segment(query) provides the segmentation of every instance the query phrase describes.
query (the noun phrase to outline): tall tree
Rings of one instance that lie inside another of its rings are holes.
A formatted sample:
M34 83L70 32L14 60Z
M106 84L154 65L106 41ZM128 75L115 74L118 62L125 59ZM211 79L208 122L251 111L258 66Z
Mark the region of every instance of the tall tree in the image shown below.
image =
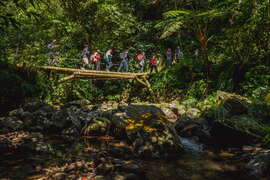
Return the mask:
M224 8L224 2L222 8L216 4L211 7L209 2L204 5L208 8L192 9L174 10L164 13L164 19L155 26L164 30L160 38L163 39L176 33L180 31L191 33L197 39L200 44L203 56L203 59L206 66L206 74L208 75L210 71L211 67L208 55L208 41L214 34L220 32L216 28L214 32L210 30L217 27L215 23L225 17L228 13L232 5L229 7Z

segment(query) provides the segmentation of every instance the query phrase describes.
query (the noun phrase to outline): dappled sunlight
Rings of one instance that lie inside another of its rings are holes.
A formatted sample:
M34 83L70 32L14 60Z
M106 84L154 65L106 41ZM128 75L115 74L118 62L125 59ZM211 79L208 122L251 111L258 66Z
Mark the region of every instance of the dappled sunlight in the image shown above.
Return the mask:
M156 128L152 128L148 125L147 125L143 122L146 120L133 120L130 119L123 121L127 123L126 130L130 131L137 130L143 130L147 132L152 132L157 130Z
M160 113L159 112L154 114L151 112L146 112L148 113L138 114L138 118L134 119L127 119L123 121L127 124L126 129L126 130L130 131L137 130L143 130L147 132L151 132L159 130L155 127L152 127L156 125L154 122L163 121L163 122L167 121L166 116Z
M8 147L12 149L13 148L17 149L19 147L24 143L25 139L27 139L28 138L30 134L29 132L21 131L16 131L18 132L14 132L0 135L0 141L2 142L6 142L8 146ZM36 137L34 140L35 141L37 141Z

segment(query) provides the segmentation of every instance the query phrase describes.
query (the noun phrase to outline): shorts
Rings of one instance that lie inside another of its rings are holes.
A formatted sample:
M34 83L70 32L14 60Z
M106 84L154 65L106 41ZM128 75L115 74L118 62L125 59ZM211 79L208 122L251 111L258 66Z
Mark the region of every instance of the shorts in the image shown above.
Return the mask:
M84 64L89 64L88 58L84 58L82 59Z
M108 65L109 61L110 63L112 59L111 57L107 57L106 56L105 61Z

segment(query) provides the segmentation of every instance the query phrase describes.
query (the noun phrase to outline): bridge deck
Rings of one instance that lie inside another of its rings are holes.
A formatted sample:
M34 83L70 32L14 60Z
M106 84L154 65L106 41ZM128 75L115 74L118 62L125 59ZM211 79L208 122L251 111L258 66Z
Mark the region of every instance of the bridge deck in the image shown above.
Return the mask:
M120 72L104 71L88 70L69 68L58 67L52 66L33 66L21 65L17 65L17 67L27 67L46 71L55 72L59 74L65 74L69 75L65 77L60 79L59 82L62 82L70 80L79 79L83 79L102 80L108 80L127 79L135 79L142 84L148 87L150 87L150 85L147 79L148 73L138 73Z

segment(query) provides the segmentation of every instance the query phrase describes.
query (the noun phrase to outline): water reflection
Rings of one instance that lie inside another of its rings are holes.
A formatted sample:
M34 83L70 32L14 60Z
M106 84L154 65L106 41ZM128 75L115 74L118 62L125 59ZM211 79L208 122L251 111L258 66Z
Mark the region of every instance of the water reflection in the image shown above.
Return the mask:
M187 138L181 138L182 143L188 151L187 153L172 160L139 160L148 179L151 180L235 180L253 180L243 170L239 169L239 164L232 161L228 158L227 159L221 158L221 153L219 151L215 152L206 150L203 152L203 146ZM55 154L49 156L45 154L34 155L33 153L11 152L2 156L2 160L0 160L0 171L1 169L0 177L15 179L27 179L30 177L36 177L41 174L36 174L35 168L38 166L45 166L59 160L66 162L70 159L84 159L89 160L89 155L105 150L107 150L112 147L123 147L128 145L124 142L108 138L108 139L85 138L78 141L74 140L65 140L60 138L56 140L55 136L54 140L50 142L54 148ZM231 157L230 155L225 157ZM14 172L10 172L11 169Z

